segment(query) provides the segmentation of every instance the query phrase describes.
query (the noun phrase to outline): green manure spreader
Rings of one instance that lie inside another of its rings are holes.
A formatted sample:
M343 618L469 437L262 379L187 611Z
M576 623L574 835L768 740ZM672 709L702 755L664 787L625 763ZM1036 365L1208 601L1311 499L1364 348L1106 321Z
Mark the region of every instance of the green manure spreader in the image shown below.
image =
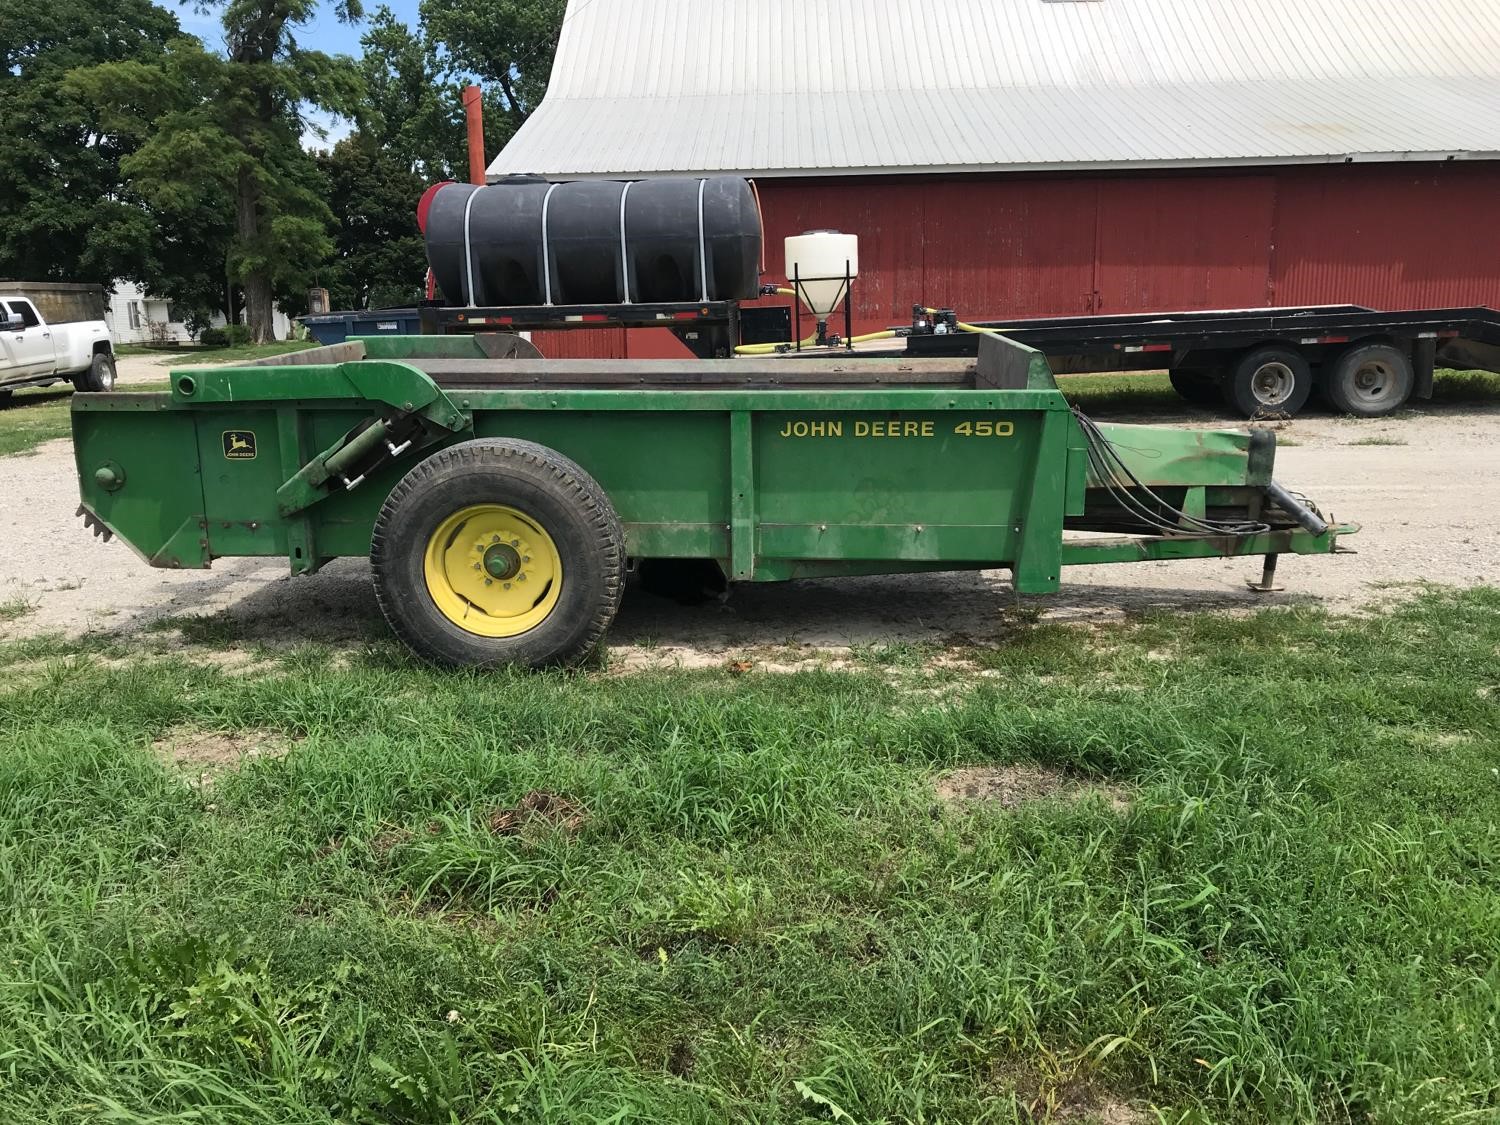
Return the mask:
M202 569L224 556L286 556L294 574L308 574L335 556L370 556L378 600L395 633L425 658L454 665L565 664L587 655L612 623L631 566L651 560L700 560L732 582L1008 567L1021 594L1057 591L1064 565L1220 556L1264 556L1267 584L1279 554L1327 554L1353 526L1336 526L1273 481L1273 434L1097 424L1070 408L1042 354L991 333L969 359L807 358L658 361L546 361L513 335L373 337L243 366L174 371L168 393L76 396L72 416L84 519L99 533L118 535L155 567Z

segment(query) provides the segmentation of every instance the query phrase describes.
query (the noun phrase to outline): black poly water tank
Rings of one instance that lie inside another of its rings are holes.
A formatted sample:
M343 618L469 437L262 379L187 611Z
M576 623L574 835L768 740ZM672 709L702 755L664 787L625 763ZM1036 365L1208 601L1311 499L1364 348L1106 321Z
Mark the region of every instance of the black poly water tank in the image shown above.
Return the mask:
M747 181L739 177L669 178L629 182L588 180L550 184L533 177L512 177L484 186L449 184L436 191L427 216L426 237L428 260L440 289L450 305L597 304L749 299L758 295L761 231L754 195Z

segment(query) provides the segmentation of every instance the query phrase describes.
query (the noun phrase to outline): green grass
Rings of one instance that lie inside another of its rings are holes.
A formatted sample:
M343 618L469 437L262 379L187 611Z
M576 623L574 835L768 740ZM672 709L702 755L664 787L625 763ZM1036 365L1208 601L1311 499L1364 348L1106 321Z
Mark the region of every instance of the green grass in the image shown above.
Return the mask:
M1188 407L1172 388L1165 372L1128 373L1059 376L1059 384L1070 400L1085 410L1104 416L1111 413L1140 414L1163 412L1179 413L1186 409L1228 418L1228 411L1216 407L1196 408ZM1435 374L1433 403L1448 406L1468 406L1500 403L1500 375L1479 371L1466 372L1441 370Z
M1145 618L1095 630L1019 620L1008 644L966 652L978 670L931 667L915 647L863 653L856 672L480 675L427 670L385 640L337 655L316 644L270 654L255 675L220 672L207 648L171 649L168 636L0 644L0 1120L34 1122L1041 1121L1112 1099L1142 1107L1141 1122L1493 1122L1500 1111L1500 592L1434 593L1370 617L1330 621L1312 612ZM1098 798L1023 806L939 806L930 785L947 767L1032 762L1127 793L1125 812ZM151 748L215 731L269 752L202 784ZM496 817L525 803L552 815Z
M10 397L0 397L0 456L30 451L43 442L69 436L70 431L69 400L73 392L70 386L65 384L17 390ZM147 345L124 345L116 350L122 355L157 354L179 358L183 366L249 361L304 350L317 344L309 341L286 341L260 346L245 346L204 349L194 346L175 348L154 348ZM165 390L166 367L162 371L162 382L121 384L116 388L122 392L144 392Z
M0 456L30 452L44 442L70 436L71 431L70 414L71 387L22 388L7 399L0 399ZM120 392L158 392L166 389L165 371L162 382L122 385L117 388Z
M1435 374L1433 402L1441 404L1489 404L1500 403L1500 374L1484 371L1460 371L1440 370Z
M0 399L0 456L30 451L43 442L66 436L70 433L68 401L73 393L71 387L29 388L15 391L8 399Z
M267 358L296 352L319 346L315 340L299 341L279 341L261 345L240 345L220 347L205 347L198 345L186 345L174 347L146 345L121 345L116 350L119 355L158 355L170 358L181 357L184 365L214 364L226 362L237 362Z
M1128 372L1115 374L1066 375L1058 377L1059 386L1071 402L1084 410L1104 414L1115 412L1166 412L1178 413L1191 408L1171 386L1166 372Z
M1408 446L1406 439L1389 435L1370 435L1345 443L1351 446Z
M13 621L32 613L35 608L35 602L21 595L17 595L4 601L0 601L0 623Z

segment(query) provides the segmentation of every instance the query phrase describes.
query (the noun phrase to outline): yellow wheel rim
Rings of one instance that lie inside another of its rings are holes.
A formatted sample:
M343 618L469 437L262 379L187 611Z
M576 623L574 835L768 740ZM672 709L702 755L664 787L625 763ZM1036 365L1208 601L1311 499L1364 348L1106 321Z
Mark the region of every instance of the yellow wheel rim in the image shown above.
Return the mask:
M444 520L430 536L424 556L424 577L428 591L440 612L458 627L482 637L511 637L527 632L545 620L558 603L563 579L561 557L550 535L534 520L512 507L488 504L465 507Z

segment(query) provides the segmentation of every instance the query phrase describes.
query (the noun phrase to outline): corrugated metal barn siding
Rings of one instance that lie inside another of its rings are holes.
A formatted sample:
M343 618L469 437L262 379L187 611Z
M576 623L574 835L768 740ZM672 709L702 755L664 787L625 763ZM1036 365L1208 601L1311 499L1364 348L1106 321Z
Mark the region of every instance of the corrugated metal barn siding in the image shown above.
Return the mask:
M1280 178L1271 304L1306 304L1348 301L1384 309L1486 305L1500 309L1500 163L1286 170Z
M760 180L759 187L766 222L768 279L781 279L783 237L808 229L835 228L860 235L861 270L853 313L857 332L906 322L913 302L954 307L972 318L1341 303L1363 304L1382 309L1500 304L1500 162L1434 165L1320 165L1248 170L948 177L914 176ZM615 355L627 350L624 334L617 330L560 334L539 344L548 355ZM631 331L627 349L631 356L684 355L684 349L663 330Z
M1050 179L1040 183L1017 177L989 181L928 182L924 187L923 277L903 306L907 315L914 300L934 306L967 310L996 309L998 317L1048 312L1079 314L1088 312L1094 285L1097 187L1086 178Z
M1096 313L1126 313L1186 309L1240 308L1266 304L1272 255L1271 242L1276 206L1276 180L1269 175L1203 178L1194 183L1168 177L1109 181L1099 183L1099 237L1096 261Z

